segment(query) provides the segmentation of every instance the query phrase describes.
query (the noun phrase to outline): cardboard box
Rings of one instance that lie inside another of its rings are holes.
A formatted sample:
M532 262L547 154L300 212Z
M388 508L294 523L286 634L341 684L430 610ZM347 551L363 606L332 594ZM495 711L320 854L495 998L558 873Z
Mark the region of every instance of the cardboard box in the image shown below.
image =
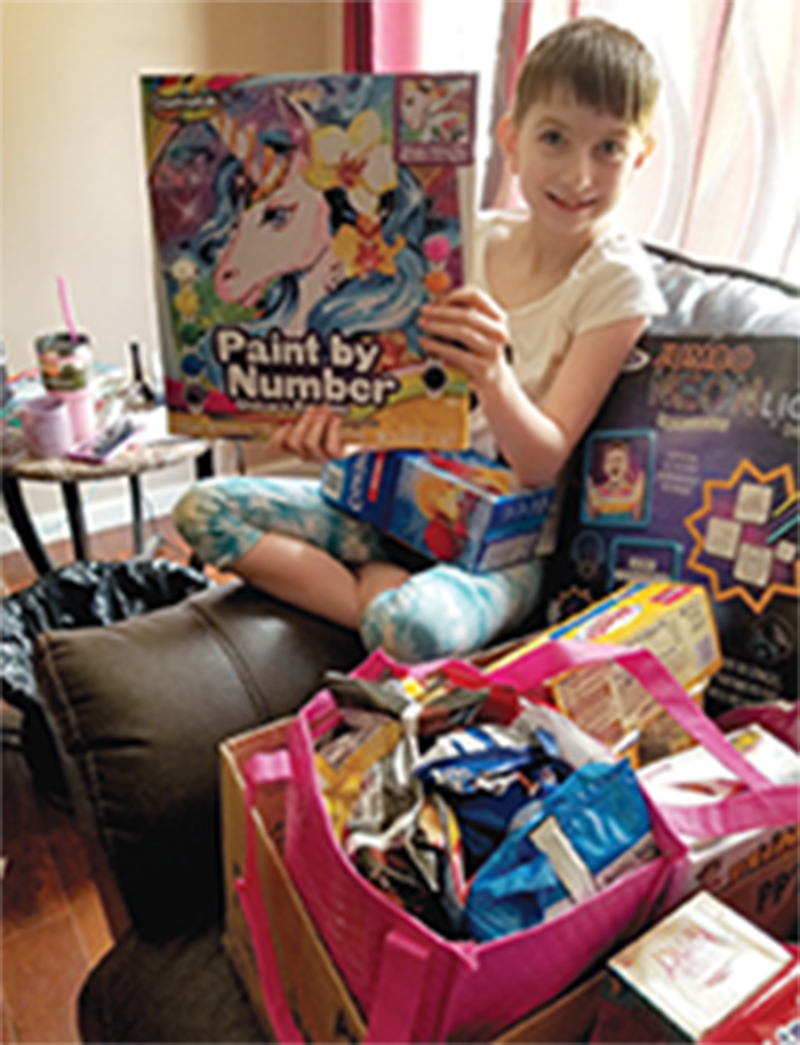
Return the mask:
M309 1042L362 1042L367 1032L363 1016L330 958L286 870L282 857L284 804L281 784L259 789L254 820L257 854L262 890L283 986L295 1022ZM244 767L251 756L262 751L272 751L284 745L288 719L225 740L220 747L223 850L225 893L225 931L222 943L246 991L262 1030L271 1041L274 1037L262 991L248 927L237 894L236 881L244 871L246 851L246 817L244 797ZM594 1019L605 974L600 969L504 1032L497 1042L574 1042L583 1040Z
M283 987L294 1021L311 1042L361 1042L366 1034L363 1019L314 929L301 900L289 878L281 856L284 808L282 784L258 788L257 805L253 817L256 834L256 848L262 892ZM225 897L225 929L223 944L247 992L260 1026L271 1041L273 1035L246 920L237 894L236 881L244 871L247 839L244 793L244 767L252 755L284 746L288 722L284 721L226 740L220 747Z
M608 961L608 973L591 1042L645 1041L690 1042L713 1040L715 1029L723 1027L741 1008L779 980L796 962L789 949L708 893L702 891Z
M731 866L728 884L715 891L716 895L734 909L745 915L756 925L782 939L795 940L800 929L798 899L798 830L796 826L773 830L767 838L751 848Z
M471 451L448 453L433 451L426 453L409 452L356 454L327 464L322 475L322 494L332 503L375 524L390 535L429 558L449 562L476 573L505 568L530 559L535 554L542 528L550 511L556 489L551 485L532 490L521 490L510 470Z
M797 825L742 832L719 839L684 838L690 850L672 900L679 901L703 888L720 897L759 926L779 937L788 936L795 926L798 914L797 875L800 856ZM639 772L639 780L657 805L694 806L719 799L736 788L736 776L703 747L696 747L648 765ZM800 755L756 723L728 734L731 744L768 779L777 784L800 784Z
M564 621L538 632L493 666L500 667L550 640L567 639L643 647L654 653L687 691L709 680L722 664L716 625L707 593L702 587L665 581L642 581L629 584Z

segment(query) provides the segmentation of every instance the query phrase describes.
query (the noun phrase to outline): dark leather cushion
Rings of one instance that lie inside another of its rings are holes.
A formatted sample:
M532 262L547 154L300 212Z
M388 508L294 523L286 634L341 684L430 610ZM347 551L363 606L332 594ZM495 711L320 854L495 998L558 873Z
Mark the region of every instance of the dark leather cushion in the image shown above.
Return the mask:
M254 1017L246 996L222 947L219 924L201 931L188 933L169 939L148 941L131 929L93 970L81 990L78 1013L79 1026L83 1042L261 1042L265 1040Z
M53 631L38 637L35 654L37 680L61 742L82 783L76 800L88 799L87 823L93 822L130 916L144 934L174 930L221 916L221 889L217 745L222 739L293 711L320 687L327 668L349 669L366 655L357 635L279 603L237 581L201 592L176 606L102 628Z

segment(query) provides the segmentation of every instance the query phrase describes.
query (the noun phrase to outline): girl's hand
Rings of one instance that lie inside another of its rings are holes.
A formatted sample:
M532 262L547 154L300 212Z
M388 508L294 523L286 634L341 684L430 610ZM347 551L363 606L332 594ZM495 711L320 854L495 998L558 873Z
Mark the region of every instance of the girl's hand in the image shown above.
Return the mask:
M473 287L461 287L444 297L421 307L418 323L424 334L419 343L426 352L447 362L461 367L469 376L477 388L497 380L501 369L506 365L505 351L510 339L504 315L497 305L482 291Z
M307 408L297 420L278 426L267 441L264 450L273 458L289 452L304 461L316 461L322 463L343 455L344 449L341 437L341 419L326 406Z

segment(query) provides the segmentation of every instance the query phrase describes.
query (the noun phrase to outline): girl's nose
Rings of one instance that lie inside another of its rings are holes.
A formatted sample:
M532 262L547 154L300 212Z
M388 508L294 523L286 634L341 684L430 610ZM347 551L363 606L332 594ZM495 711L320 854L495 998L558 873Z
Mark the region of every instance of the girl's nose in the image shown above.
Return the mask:
M582 150L576 150L567 160L563 173L564 181L574 189L581 189L591 184L592 176L591 156Z

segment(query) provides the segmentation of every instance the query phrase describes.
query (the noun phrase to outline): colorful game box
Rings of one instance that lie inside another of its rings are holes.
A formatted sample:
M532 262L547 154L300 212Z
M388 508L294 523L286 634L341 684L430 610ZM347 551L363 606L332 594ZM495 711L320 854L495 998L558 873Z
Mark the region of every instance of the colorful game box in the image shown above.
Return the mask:
M142 82L147 175L157 261L157 285L170 430L190 436L266 438L276 423L295 419L309 406L328 404L344 418L344 436L367 447L418 447L461 448L467 445L468 388L464 374L423 355L416 321L421 305L465 281L471 227L476 76L461 74L379 74L144 76Z
M667 916L610 960L591 1042L796 1042L798 963L791 950L712 895L702 891ZM771 1000L769 1020L759 1009ZM778 1031L785 1026L785 1036Z
M329 501L365 519L431 559L449 562L475 573L505 568L534 556L539 536L554 496L553 485L526 491L518 487L511 470L470 451L455 453L432 451L425 453L405 452L356 454L327 464L323 472L322 493Z
M787 337L732 339L647 337L638 345L579 450L564 507L558 547L547 576L548 617L552 622L565 618L624 583L641 578L681 580L706 587L718 626L724 661L706 696L712 714L740 703L797 697L797 599L800 589L798 554L798 423L800 419L797 342Z

